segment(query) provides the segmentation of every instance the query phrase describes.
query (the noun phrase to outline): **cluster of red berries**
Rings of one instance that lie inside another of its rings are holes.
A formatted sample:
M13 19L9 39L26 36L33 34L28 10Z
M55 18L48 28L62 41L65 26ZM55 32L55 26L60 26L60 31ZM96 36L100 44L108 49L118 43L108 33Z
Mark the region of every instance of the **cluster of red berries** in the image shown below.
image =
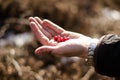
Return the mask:
M61 42L63 42L70 39L69 37L64 37L66 36L63 37L59 35L58 36L54 36L54 41Z

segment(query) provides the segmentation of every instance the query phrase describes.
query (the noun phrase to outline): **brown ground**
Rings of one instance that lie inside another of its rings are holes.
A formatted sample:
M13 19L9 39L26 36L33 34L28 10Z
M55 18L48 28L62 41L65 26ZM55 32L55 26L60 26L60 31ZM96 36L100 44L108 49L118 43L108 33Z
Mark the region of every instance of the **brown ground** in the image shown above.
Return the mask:
M47 55L39 56L35 55L34 52L35 48L36 48L41 45L38 41L34 38L29 42L25 44L22 46L18 46L15 44L8 41L7 40L10 33L12 33L16 35L27 32L31 34L33 38L33 36L29 27L28 18L28 17L33 16L37 16L43 19L45 18L50 20L59 25L65 29L68 30L82 33L89 36L98 38L105 34L111 33L120 34L120 26L119 28L120 22L119 24L120 19L116 19L107 17L102 14L102 10L106 8L119 11L120 7L120 1L118 0L0 0L0 41L4 41L6 40L7 44L5 46L0 46L0 74L0 80L88 80L100 80L113 80L115 79L109 77L100 75L94 72L94 68L89 65L82 59L79 60L74 62L69 62L65 64L63 64L60 60L62 59L51 55ZM3 43L1 42L0 42L0 45ZM90 73L88 72L90 69Z

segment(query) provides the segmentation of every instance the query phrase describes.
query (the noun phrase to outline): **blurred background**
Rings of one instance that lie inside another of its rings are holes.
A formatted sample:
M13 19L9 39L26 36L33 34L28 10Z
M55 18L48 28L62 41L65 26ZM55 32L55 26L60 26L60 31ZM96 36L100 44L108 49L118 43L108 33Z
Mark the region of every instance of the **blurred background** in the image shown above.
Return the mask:
M95 38L99 38L103 35L107 34L112 33L120 35L120 0L0 0L0 80L114 80L114 78L109 77L97 74L91 64L86 61L90 59L84 59L76 57L63 57L59 58L52 55L46 54L47 55L38 56L34 54L34 50L41 45L36 39L29 26L28 18L31 16L35 17L36 16L40 17L42 19L49 19L63 28L67 30L78 32L91 37ZM91 62L93 61L88 61Z

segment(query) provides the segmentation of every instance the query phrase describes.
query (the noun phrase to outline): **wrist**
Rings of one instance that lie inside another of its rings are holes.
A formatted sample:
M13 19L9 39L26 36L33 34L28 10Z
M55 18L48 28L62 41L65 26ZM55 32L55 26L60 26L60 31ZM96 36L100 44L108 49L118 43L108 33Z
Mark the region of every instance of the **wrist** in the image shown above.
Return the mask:
M93 56L94 55L94 51L99 41L98 39L94 38L92 39L91 40L88 47L88 56Z
M98 44L99 40L94 38L90 40L87 50L87 58L86 56L85 60L88 66L89 64L89 66L93 65L93 61L94 51Z

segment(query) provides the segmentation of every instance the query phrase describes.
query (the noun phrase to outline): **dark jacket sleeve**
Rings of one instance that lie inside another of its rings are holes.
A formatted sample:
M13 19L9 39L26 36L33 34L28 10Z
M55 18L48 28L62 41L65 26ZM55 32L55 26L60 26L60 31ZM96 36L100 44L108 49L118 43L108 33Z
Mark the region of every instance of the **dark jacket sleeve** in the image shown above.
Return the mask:
M95 69L96 72L100 74L112 77L120 77L120 37L116 35L110 34L109 34L105 36L102 40L97 46L94 52L93 60Z

